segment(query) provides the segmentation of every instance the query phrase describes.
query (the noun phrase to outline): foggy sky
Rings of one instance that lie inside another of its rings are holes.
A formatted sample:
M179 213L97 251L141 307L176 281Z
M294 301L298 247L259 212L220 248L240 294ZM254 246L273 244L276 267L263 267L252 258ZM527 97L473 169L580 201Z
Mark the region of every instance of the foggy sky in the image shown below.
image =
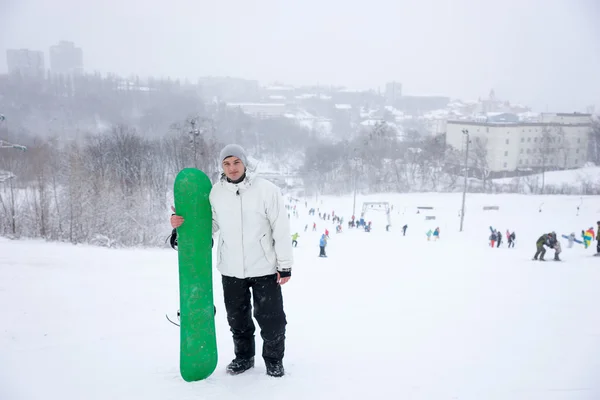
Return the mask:
M193 82L200 76L233 76L259 80L263 85L277 80L292 84L344 85L353 88L384 88L385 81L402 81L405 94L437 94L466 99L486 98L490 89L495 88L497 97L530 105L537 111L585 111L585 106L593 104L600 108L600 1L596 0L306 0L103 0L99 2L76 0L0 0L0 71L6 72L6 48L26 48L46 51L45 63L49 67L48 48L60 40L70 40L82 47L85 71L115 72L124 75L187 77Z

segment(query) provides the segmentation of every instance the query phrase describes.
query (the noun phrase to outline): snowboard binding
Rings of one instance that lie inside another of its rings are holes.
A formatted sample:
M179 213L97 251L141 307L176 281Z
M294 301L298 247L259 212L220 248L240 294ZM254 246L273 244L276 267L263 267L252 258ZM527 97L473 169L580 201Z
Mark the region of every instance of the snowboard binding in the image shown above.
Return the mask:
M165 314L166 319L171 323L174 325L179 327L180 325L180 318L181 314L179 309L177 312L177 322L173 321L169 316L168 314ZM214 308L214 314L216 317L216 311L217 313L216 306L213 306Z

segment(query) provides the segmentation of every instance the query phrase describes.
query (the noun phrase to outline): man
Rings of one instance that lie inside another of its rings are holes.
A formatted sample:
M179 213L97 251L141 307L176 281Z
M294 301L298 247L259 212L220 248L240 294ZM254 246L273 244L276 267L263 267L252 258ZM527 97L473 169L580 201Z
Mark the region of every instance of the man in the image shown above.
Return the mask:
M549 239L552 234L551 233L549 234L544 234L537 239L536 244L536 248L537 250L533 258L533 260L538 260L538 255L540 261L545 261L544 258L546 250L545 250L544 246L546 246L550 247L549 243Z
M265 362L267 374L276 377L284 376L283 363L286 319L280 285L287 283L291 277L291 269L293 261L289 222L283 197L277 187L265 179L251 176L247 170L247 158L244 149L238 145L228 145L221 151L219 159L223 168L223 173L219 181L214 184L209 197L213 213L213 234L220 230L217 267L222 276L223 291L228 322L233 335L235 358L227 367L227 372L236 375L254 367L255 345L254 337L255 327L252 319L251 292L253 297L254 315L260 327L263 340L262 356ZM171 224L175 229L183 223L182 217L173 214Z

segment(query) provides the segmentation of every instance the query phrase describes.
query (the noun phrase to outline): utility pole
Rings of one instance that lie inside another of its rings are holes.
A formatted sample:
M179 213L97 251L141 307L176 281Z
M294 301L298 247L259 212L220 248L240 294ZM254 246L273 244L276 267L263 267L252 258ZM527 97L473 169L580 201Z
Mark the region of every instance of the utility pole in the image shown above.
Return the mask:
M353 204L353 211L352 215L355 216L356 200L357 182L356 175L356 171L354 174L354 187Z
M198 169L197 160L197 138L199 134L199 130L195 128L196 121L193 117L190 121L191 129L189 133L190 137L190 144L192 145L193 157L194 167Z
M357 184L357 172L359 161L359 159L357 155L357 150L355 147L354 151L354 155L352 160L351 161L353 173L353 209L352 216L356 217L355 209L356 211L356 206Z
M463 128L462 132L466 137L465 165L464 178L464 184L462 200L461 216L460 223L460 232L464 231L463 230L463 226L465 210L465 204L467 187L468 175L468 161L469 147L470 139L468 130L464 129Z

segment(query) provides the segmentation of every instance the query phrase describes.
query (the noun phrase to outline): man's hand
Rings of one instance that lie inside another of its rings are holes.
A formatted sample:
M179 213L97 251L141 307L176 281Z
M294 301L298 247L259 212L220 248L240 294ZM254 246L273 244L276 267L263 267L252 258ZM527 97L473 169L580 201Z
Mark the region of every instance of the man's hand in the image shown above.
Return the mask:
M287 277L281 278L279 272L277 272L277 281L280 285L284 285L286 283L291 279L291 277Z
M184 221L183 217L176 215L172 215L170 219L171 226L175 229L182 225ZM174 214L175 213L175 209L172 205L171 208Z

